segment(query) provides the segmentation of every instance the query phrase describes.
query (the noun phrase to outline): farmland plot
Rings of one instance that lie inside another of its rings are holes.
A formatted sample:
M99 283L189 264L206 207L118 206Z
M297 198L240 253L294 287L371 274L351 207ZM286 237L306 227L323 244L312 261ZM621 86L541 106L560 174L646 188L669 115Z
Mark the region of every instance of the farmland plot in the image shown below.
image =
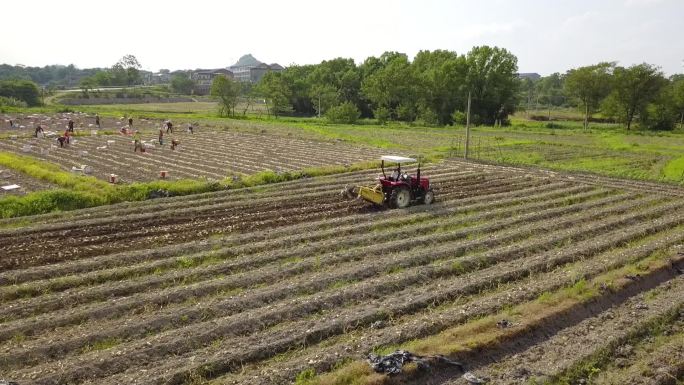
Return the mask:
M150 143L146 153L134 152L132 137L122 135L82 136L73 138L73 143L65 148L59 148L54 138L18 138L14 140L0 140L0 151L9 151L32 156L57 164L68 170L86 165L92 167L92 175L102 179L108 179L110 174L117 174L122 182L158 180L161 170L168 171L168 179L189 179L206 178L220 180L230 175L251 174L261 171L270 170L278 172L304 169L310 167L350 164L378 159L382 151L373 148L353 147L342 143L307 140L263 134L201 130L193 135L177 128L175 134L166 134L164 145L159 145L156 132L146 130L142 136L143 142ZM170 144L172 137L180 141L180 147L171 151Z
M29 176L19 172L2 167L0 167L0 187L6 187L14 185L19 186L18 188L6 189L0 188L0 196L15 195L21 195L29 192L49 189L54 187L52 184Z
M75 132L84 132L88 133L93 129L97 129L95 122L95 115L77 112L67 112L69 113L46 114L35 113L31 114L22 113L9 115L9 114L0 115L0 119L3 125L0 128L0 132L4 132L17 135L24 134L33 135L35 127L40 124L47 131L52 131L62 133L67 128L69 120L74 121ZM117 131L128 124L127 120L123 117L114 118L108 117L101 117L100 121L102 130ZM149 130L157 128L162 124L158 119L134 119L134 128L144 130ZM11 119L15 126L10 128L9 123Z
M599 350L619 345L657 319L676 326L684 297L684 282L675 275L684 261L684 192L676 187L451 161L423 169L434 181L437 203L403 210L379 210L359 201L340 201L339 192L345 184L370 181L375 171L358 172L244 189L109 206L0 222L11 229L0 230L0 299L0 376L27 384L142 384L235 383L288 384L303 370L329 371L340 362L359 359L375 349L406 344L420 352L431 352L431 338L457 338L447 346L461 346L458 330L519 306L542 306L534 317L522 318L523 311L508 314L514 326L499 332L507 335L486 345L485 352L454 349L442 353L461 360L479 375L493 378L517 370L523 382L534 376L565 376ZM538 347L541 355L562 352L559 342L588 328L610 310L616 323L631 327L604 339L588 333L581 341L586 348L554 366L517 368L507 353ZM616 276L593 303L539 301L576 285L587 291L607 273ZM460 374L444 369L415 383L449 383L458 380ZM465 338L498 330L494 324L481 325ZM638 277L627 277L632 265L638 264ZM491 367L490 357L497 357L503 366ZM678 349L671 344L658 349ZM638 316L630 315L639 304Z

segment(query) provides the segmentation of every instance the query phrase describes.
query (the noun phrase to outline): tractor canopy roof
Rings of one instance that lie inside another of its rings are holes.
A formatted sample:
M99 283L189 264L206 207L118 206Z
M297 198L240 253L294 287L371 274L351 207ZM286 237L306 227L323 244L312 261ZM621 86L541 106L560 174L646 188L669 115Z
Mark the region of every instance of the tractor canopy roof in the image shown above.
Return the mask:
M410 163L417 162L417 160L412 158L390 155L384 155L386 156L381 156L381 160L389 162L400 163Z

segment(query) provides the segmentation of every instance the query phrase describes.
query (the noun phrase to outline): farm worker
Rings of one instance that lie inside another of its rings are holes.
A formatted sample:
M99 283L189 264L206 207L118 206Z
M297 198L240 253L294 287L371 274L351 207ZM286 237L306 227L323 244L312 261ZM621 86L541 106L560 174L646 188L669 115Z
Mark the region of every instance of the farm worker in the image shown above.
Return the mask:
M188 132L192 134L194 134L193 127L192 123L188 123Z
M133 124L133 119L131 118L128 119L128 124L129 128L132 128Z
M65 146L65 142L67 142L67 138L63 136L61 136L56 139L59 141L61 149L62 148Z
M66 131L65 129L64 135L67 144L70 144L70 135L71 135L69 131L69 129L67 129Z
M95 117L95 123L98 129L100 128L100 118L98 114L96 114Z
M10 128L14 128L14 123L12 119L10 119L9 122Z
M73 120L70 119L68 123L68 131L73 133L74 131L74 124Z
M36 127L35 132L35 137L38 138L39 133L42 133L44 137L44 131L41 125L40 124Z
M166 122L166 132L169 133L173 133L172 121L168 120Z
M134 144L134 152L136 152L139 148L142 153L143 151L143 149L141 140L141 136L139 132L139 131L136 130L134 136L133 134Z
M172 139L171 142L171 149L173 150L177 149L176 148L180 143L180 141L175 139Z
M163 145L163 138L164 132L162 128L160 128L159 131L159 144L162 145Z

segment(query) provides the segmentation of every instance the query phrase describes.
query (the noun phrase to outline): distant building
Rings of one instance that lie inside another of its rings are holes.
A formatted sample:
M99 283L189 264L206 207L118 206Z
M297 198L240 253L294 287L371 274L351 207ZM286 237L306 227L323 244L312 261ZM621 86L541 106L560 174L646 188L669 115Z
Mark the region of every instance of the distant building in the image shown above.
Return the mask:
M251 54L248 54L243 56L233 65L227 68L234 74L234 79L238 81L256 83L268 72L279 72L285 69L277 63L269 64L261 62L254 58Z
M209 93L213 79L219 76L223 76L229 78L234 78L233 72L229 70L221 68L222 69L218 69L196 70L191 73L191 79L195 82L194 89L194 93L200 95L205 95Z
M171 79L171 77L170 73L166 72L160 72L156 73L151 74L151 84L166 84L170 83Z
M529 79L533 81L536 81L540 79L541 77L541 75L537 73L519 73L518 76L521 79Z

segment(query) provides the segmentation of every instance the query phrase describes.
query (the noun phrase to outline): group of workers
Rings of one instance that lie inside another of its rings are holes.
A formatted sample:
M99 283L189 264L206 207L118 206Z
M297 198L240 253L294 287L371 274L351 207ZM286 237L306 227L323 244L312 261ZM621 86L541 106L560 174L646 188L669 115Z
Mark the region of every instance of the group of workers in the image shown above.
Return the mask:
M145 148L142 142L141 137L139 130L134 130L132 118L129 118L129 125L127 129L128 130L133 133L134 147L134 152L140 151L141 152L145 152ZM158 141L160 145L164 145L164 135L166 134L173 133L173 124L169 119L159 128L158 137ZM180 140L172 138L170 143L171 145L171 150L175 150L180 144ZM194 135L194 129L192 124L188 123L188 132Z
M133 135L134 152L145 152L145 148L143 144L139 130L133 128L133 118L128 118L128 126L121 128L120 133L124 135ZM71 143L71 138L74 134L74 121L69 119L66 129L62 135L56 138L62 148ZM164 134L173 134L173 123L167 119L159 129L158 141L160 145L164 145ZM40 123L35 128L34 136L37 138L41 136L45 137L45 131ZM171 146L171 150L175 150L180 144L179 140L172 138L170 142ZM95 126L99 129L101 126L100 118L97 113L95 116ZM187 130L190 134L194 134L194 128L192 123L188 123ZM9 120L10 127L14 128L19 126L13 120Z

